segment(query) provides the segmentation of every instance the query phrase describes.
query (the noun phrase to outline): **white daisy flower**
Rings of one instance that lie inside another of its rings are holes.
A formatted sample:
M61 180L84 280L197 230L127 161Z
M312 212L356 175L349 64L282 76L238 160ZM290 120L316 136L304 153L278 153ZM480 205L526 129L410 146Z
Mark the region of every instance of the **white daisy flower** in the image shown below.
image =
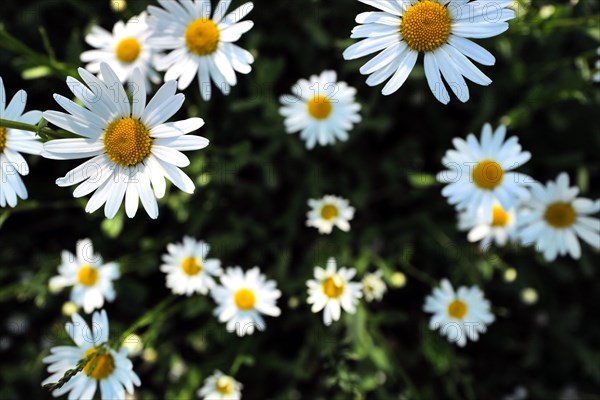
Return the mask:
M313 149L317 142L322 146L334 144L336 140L344 141L348 140L348 131L352 129L353 125L362 121L359 113L361 106L355 101L356 89L348 86L345 82L337 82L337 75L335 71L323 71L320 76L312 75L309 80L301 79L292 89L294 95L284 95L279 98L283 106L279 109L280 113L285 119L286 132L290 133L301 132L300 136L306 143L306 149Z
M89 238L77 241L75 255L65 250L61 253L62 264L58 267L59 275L51 278L49 282L49 286L56 289L60 289L72 286L70 300L89 314L95 309L101 309L104 305L104 301L113 302L116 296L112 282L120 277L119 265L115 262L105 263L100 255L94 252L92 243Z
M321 199L309 199L308 204L311 209L307 214L307 218L306 225L310 227L314 227L318 229L321 234L327 234L331 233L334 226L346 232L350 230L350 226L349 221L353 219L355 210L346 199L332 195L326 195Z
M577 197L580 189L570 186L568 174L562 172L555 181L549 181L546 185L536 184L532 186L532 200L527 204L530 210L519 215L520 230L519 235L524 244L535 244L537 250L543 252L544 258L548 261L556 260L557 254L564 255L568 254L575 259L579 259L581 255L581 249L578 238L586 242L596 250L600 249L600 219L589 217L600 210L600 200L593 201L586 198Z
M311 310L314 314L324 309L323 316L324 325L329 325L334 321L339 321L342 309L351 314L355 314L357 301L362 297L362 284L350 281L356 275L356 270L352 268L341 267L338 271L335 258L329 258L327 262L327 266L326 270L318 266L314 267L314 279L307 280L308 294L307 304L312 304Z
M595 69L597 70L594 74L592 78L593 82L600 82L600 59L598 59L595 63ZM598 47L597 50L597 54L600 58L600 47Z
M42 151L42 143L37 140L34 133L11 128L0 127L0 207L16 207L18 197L24 200L28 199L28 192L20 176L29 174L29 168L27 162L20 153L39 155ZM27 99L27 94L23 89L16 93L8 104L2 77L0 77L0 119L34 125L38 123L42 115L41 111L29 111L23 114Z
M134 386L141 386L140 379L134 371L132 363L127 357L127 349L123 346L118 352L108 347L109 333L109 325L106 312L102 310L93 314L91 328L79 314L72 314L72 323L66 323L66 331L77 346L57 346L50 349L51 354L43 359L44 363L49 364L48 371L51 375L41 385L57 383L69 369L74 369L80 360L89 358L82 371L76 374L60 388L54 390L52 393L55 398L69 393L68 399L93 399L98 386L100 387L100 399L105 400L126 399L126 392L131 395L134 393Z
M458 211L465 210L474 216L481 208L481 212L491 223L493 203L497 200L506 211L513 208L517 202L530 199L530 194L526 187L533 182L533 179L521 173L510 172L524 164L532 157L530 153L522 150L518 142L518 138L514 136L505 141L506 127L501 124L493 134L491 124L484 124L479 142L473 134L468 135L466 141L460 138L456 138L452 141L456 149L447 151L442 162L448 170L438 173L437 180L447 184L442 191L442 195L448 198L448 202L456 207Z
M366 302L381 301L383 297L387 290L386 282L383 279L383 274L381 270L377 270L377 271L373 273L369 273L364 276L362 280L362 290L364 294Z
M454 0L358 0L379 9L384 12L363 12L356 17L356 22L360 24L353 29L351 38L364 39L345 50L343 55L346 60L356 59L373 53L380 52L360 68L362 75L370 75L366 81L369 86L375 86L389 79L381 94L389 95L397 91L406 80L416 63L419 53L424 53L424 68L429 88L437 99L444 104L449 103L450 97L442 80L442 76L460 101L465 102L469 99L469 90L464 78L480 85L488 86L492 81L476 67L469 59L484 65L494 65L495 59L493 55L467 38L489 38L500 34L508 29L507 21L515 17L515 11L505 8L512 4L512 0L496 0L491 8L482 1Z
M461 287L455 292L448 279L442 279L439 287L434 289L432 295L427 296L424 308L425 312L433 313L429 326L431 330L439 329L442 336L446 336L450 342L455 342L462 347L466 345L468 338L472 341L477 341L480 333L485 333L488 325L494 321L495 317L490 310L490 303L484 298L484 294L477 286L467 287Z
M226 15L232 0L223 0L218 3L211 18L211 0L176 1L172 0L157 0L163 8L148 6L150 17L148 22L153 32L150 43L163 50L173 50L165 56L157 58L155 65L159 71L166 71L165 80L177 79L179 90L186 89L197 75L201 93L203 100L209 100L211 96L211 80L226 95L230 93L230 88L237 83L236 73L249 74L254 58L249 52L234 44L245 33L253 27L253 21L241 21L253 8L253 3L248 2Z
M265 330L266 324L261 314L277 317L281 312L276 303L277 299L281 296L281 292L277 288L276 282L272 280L267 280L258 267L253 268L244 273L240 267L228 268L221 277L221 284L214 287L210 293L217 304L214 314L222 322L226 322L226 331L233 332L240 336L253 334L255 326L260 332Z
M467 236L468 242L480 242L480 248L484 251L488 249L493 242L498 246L503 247L509 241L513 242L517 241L517 228L516 209L513 207L506 212L498 202L494 202L492 209L491 221L488 216L484 215L483 210L480 208L474 216L467 212L463 212L459 214L458 229L464 231L469 231Z
M167 274L166 279L166 286L171 289L174 294L190 296L195 292L205 295L215 286L215 281L213 277L218 276L222 274L221 263L218 259L205 259L211 247L206 242L198 241L190 237L184 236L182 243L173 244L171 243L167 245L168 254L164 254L162 257L164 264L160 267L161 271Z
M232 377L224 374L220 370L215 370L214 374L205 379L204 384L197 392L197 395L204 400L240 400L242 397L241 392L243 385Z
M112 68L122 84L130 80L135 69L139 69L143 77L147 92L152 88L150 82L160 83L160 76L154 69L152 65L156 51L148 41L151 32L146 21L147 16L144 11L138 16L132 17L126 24L120 21L115 24L111 33L99 26L93 26L90 33L85 36L86 42L96 49L83 52L80 57L82 62L87 62L86 69L92 73L100 75L100 62L105 62ZM133 90L143 90L134 86Z
M131 218L136 214L139 200L151 218L157 218L159 213L157 199L163 198L166 188L165 177L186 193L194 193L194 182L178 168L188 166L191 161L181 152L205 148L209 142L206 138L186 134L200 128L205 123L200 117L174 122L165 122L181 108L185 98L183 94L176 94L176 81L170 81L164 84L147 105L145 85L140 71L134 72L132 79L136 87L142 88L134 92L131 106L123 87L115 74L105 62L100 65L104 83L84 69L77 70L89 88L70 76L66 80L72 92L87 108L81 107L65 97L55 94L54 99L70 114L54 111L44 111L44 118L59 127L77 134L84 138L60 139L44 143L43 156L57 160L92 158L69 172L55 182L60 186L69 186L81 183L74 191L74 197L81 197L93 192L85 210L91 214L105 204L105 217L113 218L125 198L125 213Z

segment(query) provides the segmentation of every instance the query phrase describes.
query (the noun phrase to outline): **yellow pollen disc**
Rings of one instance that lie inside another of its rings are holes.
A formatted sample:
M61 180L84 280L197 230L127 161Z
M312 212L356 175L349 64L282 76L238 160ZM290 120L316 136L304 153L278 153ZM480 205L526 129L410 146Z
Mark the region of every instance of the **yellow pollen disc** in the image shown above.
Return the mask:
M546 209L544 216L548 224L556 228L565 228L570 226L574 223L576 218L576 214L574 209L571 204L567 203L557 202L549 205Z
M328 97L322 95L318 95L309 100L307 104L308 111L311 116L315 119L320 120L326 119L332 113L333 107L331 102Z
M451 17L446 7L434 1L428 0L424 0L416 3L407 10L402 17L400 29L400 33L409 46L413 49L420 52L427 52L432 51L439 47L446 42L449 36L451 27Z
M340 277L336 275L328 278L324 280L322 284L323 290L326 296L330 298L337 298L343 294L344 290L344 284Z
M234 301L238 308L242 310L248 310L253 309L256 301L256 297L253 291L246 289L239 289L234 295Z
M80 268L78 272L77 278L79 283L85 286L91 286L95 285L98 279L98 271L94 268L88 265L85 265Z
M198 274L202 271L202 263L195 257L191 256L186 258L181 262L181 267L185 274L186 274L190 276L194 276Z
M473 175L472 177L475 184L481 189L488 190L493 190L502 183L504 172L502 168L499 164L494 161L488 160L484 160L477 164L473 171Z
M217 391L223 395L229 395L233 393L234 389L234 383L232 378L226 376L223 376L219 377L216 383L216 387Z
M140 121L131 117L126 117L114 121L109 124L105 131L104 140L104 148L105 152L112 161L119 165L127 167L136 165L143 161L151 152L152 142L149 129Z
M463 319L466 314L467 314L468 308L467 304L460 300L454 300L449 304L448 309L448 314L452 317L458 319Z
M220 31L216 24L212 20L200 18L192 22L187 28L185 34L186 43L189 50L193 53L202 56L214 53L218 46L220 38Z
M338 216L339 212L337 207L331 204L327 204L322 207L321 212L321 217L326 220L331 220Z
M494 206L492 210L492 226L498 227L502 227L507 225L509 221L510 217L510 215L506 212L504 210L501 206Z
M125 63L131 63L135 61L138 57L141 51L141 46L140 42L136 39L132 37L128 37L120 41L117 45L115 51L117 58L121 61Z
M7 138L7 132L6 128L2 127L0 127L0 152L2 152L6 146Z
M83 370L90 377L94 379L101 380L107 378L111 374L115 367L114 359L108 352L102 353L104 354L94 356L88 361ZM97 352L97 348L91 348L85 353L84 358L86 358L92 354ZM95 362L95 366L92 371L92 366Z

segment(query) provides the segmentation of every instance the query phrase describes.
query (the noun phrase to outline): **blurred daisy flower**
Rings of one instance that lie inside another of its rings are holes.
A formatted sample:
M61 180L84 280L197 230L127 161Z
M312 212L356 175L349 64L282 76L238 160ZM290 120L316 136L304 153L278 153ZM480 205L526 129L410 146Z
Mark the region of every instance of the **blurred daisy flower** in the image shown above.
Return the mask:
M267 280L257 266L245 272L239 267L228 268L221 277L221 285L216 285L210 293L217 304L214 314L222 322L226 322L226 331L233 332L240 336L253 334L255 326L258 330L265 331L266 324L261 314L276 317L280 315L281 311L276 304L277 299L281 297L281 292L277 288L276 282L272 280Z
M491 223L493 215L493 204L497 200L505 211L515 206L520 201L525 201L530 198L530 194L526 187L532 183L533 179L521 173L510 172L524 164L532 157L529 152L523 151L518 142L518 138L514 136L505 141L506 127L501 124L494 133L490 124L484 124L479 142L473 134L469 134L466 141L457 137L453 141L455 148L446 152L442 162L448 170L438 173L437 181L448 184L442 189L442 195L448 198L448 202L456 207L458 211L464 210L474 217L479 211Z
M132 17L125 25L121 20L114 25L112 34L101 27L96 25L92 27L91 32L85 36L86 42L96 49L83 52L80 57L82 62L88 63L85 68L95 74L100 74L100 62L106 62L113 70L121 83L129 82L136 68L141 72L147 91L151 90L150 80L154 83L160 83L160 76L153 68L152 64L156 51L147 40L151 33L146 22L147 14L143 12L138 16ZM133 87L134 91L144 89Z
M350 281L356 275L356 270L352 268L341 267L338 271L335 258L328 258L326 270L316 265L314 269L314 279L307 280L308 294L307 302L312 305L311 310L314 314L323 310L323 320L325 325L329 325L334 321L339 321L341 314L341 309L351 314L355 314L357 301L362 297L362 284Z
M467 287L461 287L455 292L448 279L442 279L439 287L434 289L432 295L427 296L423 311L433 313L429 325L431 330L439 329L442 336L446 336L450 342L455 342L462 347L466 345L468 338L472 341L477 341L480 333L485 333L488 325L494 321L495 317L490 310L490 304L484 297L483 293L477 286Z
M595 63L595 67L596 71L593 76L592 78L593 82L600 82L600 59L598 59ZM599 58L600 56L600 47L597 48L597 54Z
M323 71L320 76L314 75L308 80L302 79L292 88L293 94L281 96L280 101L283 106L278 110L285 119L286 132L290 133L301 132L300 136L306 143L306 149L313 149L317 142L322 146L334 144L336 140L344 141L348 140L348 131L352 129L353 125L361 121L359 111L361 107L355 100L356 89L348 86L345 82L337 82L337 76L335 71Z
M43 145L36 138L34 133L12 128L0 127L0 207L16 206L18 197L24 200L28 199L28 193L20 175L26 176L29 172L28 164L20 153L24 153L37 155L41 154ZM23 114L27 99L27 94L23 89L16 93L8 104L5 90L2 78L0 76L0 119L34 125L38 123L42 115L41 111L29 111Z
M59 275L51 278L48 285L54 290L72 286L70 297L71 302L82 308L89 314L95 309L103 308L105 300L110 302L114 301L116 295L112 282L120 277L119 265L114 262L104 264L101 256L94 252L92 243L90 239L84 239L77 242L75 255L65 250L60 254L62 262L58 268Z
M206 242L198 241L190 237L184 236L182 243L170 244L167 245L168 254L161 256L164 263L161 267L161 271L167 274L166 279L166 286L171 289L174 294L190 296L195 292L205 295L215 286L214 276L218 276L222 274L221 264L219 260L215 259L205 259L211 247Z
M371 302L375 300L381 301L383 297L387 290L386 282L383 279L383 274L381 270L377 270L376 272L372 273L368 273L363 277L362 282L362 290L364 294L366 302Z
M350 230L350 226L349 221L353 219L355 210L346 199L332 195L326 195L321 199L309 199L308 204L311 209L307 214L306 226L310 227L314 227L318 229L320 234L330 234L334 226L346 232Z
M249 52L234 44L242 35L250 30L254 25L252 21L241 21L253 8L253 3L247 2L226 15L231 0L219 1L211 18L211 0L176 1L172 0L158 0L162 8L150 5L147 10L150 15L148 22L153 32L150 43L161 49L173 51L164 56L156 59L155 66L160 71L166 71L165 80L177 79L179 90L186 89L197 75L201 93L203 100L209 100L211 96L211 80L225 95L229 94L231 86L235 86L237 82L236 73L249 74L254 58Z
M197 395L204 400L238 400L242 399L241 392L243 385L232 377L224 374L220 370L216 370L212 375L205 379L204 384L197 392Z
M52 374L41 385L57 383L69 369L75 369L80 360L89 359L83 368L72 377L61 387L51 392L55 398L69 393L68 399L93 399L98 386L100 387L100 398L104 400L125 399L125 393L134 394L134 386L141 386L140 379L133 370L133 365L127 357L127 349L123 346L118 352L108 347L109 333L109 324L106 311L102 310L93 314L91 328L79 314L72 314L72 323L67 323L65 327L68 334L77 346L57 346L50 349L51 354L43 359L43 363L50 364L47 371Z
M81 77L88 87L71 77L67 77L67 83L72 92L87 108L78 105L65 97L55 94L54 98L69 114L56 111L44 111L44 118L59 127L83 137L81 138L51 140L44 144L43 157L60 160L92 158L55 181L59 187L80 184L72 194L78 198L94 192L87 204L86 211L92 213L104 205L104 210L106 218L114 218L124 199L126 215L132 218L137 213L139 199L151 219L157 218L159 213L157 199L163 197L166 189L165 178L169 179L180 189L187 193L194 193L194 182L178 168L188 166L190 161L181 151L197 150L206 147L210 141L202 137L186 134L200 128L205 123L200 117L174 122L166 122L183 106L184 94L176 94L176 81L169 81L162 86L147 105L146 92L142 74L138 68L131 78L137 89L133 94L133 102L131 106L124 88L108 64L102 63L100 67L104 83L82 67L78 70Z
M464 78L477 84L487 86L492 81L476 67L469 59L484 65L494 65L495 59L492 54L467 38L489 38L500 34L508 29L507 21L515 17L515 11L505 8L512 4L512 0L498 0L492 8L483 6L479 1L467 2L467 0L393 0L389 1L369 0L358 0L382 11L376 12L363 12L356 17L356 22L360 24L353 29L351 38L362 40L352 45L342 53L347 61L380 52L360 68L361 75L370 75L366 81L369 86L375 86L389 79L381 94L389 95L397 91L404 83L415 66L419 53L423 53L425 74L430 90L440 102L447 104L451 98L442 80L442 76L460 101L465 102L469 99L469 90Z
M474 216L467 212L463 212L459 214L458 229L464 231L469 231L467 236L468 242L480 242L480 248L484 251L488 249L492 243L501 247L505 246L509 240L513 242L517 241L517 232L516 209L512 208L506 211L502 207L498 202L494 202L492 209L492 216L491 220L485 216L482 209L479 209L476 215Z
M596 250L600 249L600 219L589 216L600 211L600 200L593 201L586 198L577 197L580 189L570 186L569 177L564 171L557 177L556 181L550 181L544 186L538 183L531 187L533 197L526 205L531 209L522 213L519 217L520 228L519 235L524 245L535 244L537 250L542 252L546 261L554 261L558 255L568 255L578 260L581 255L581 249L578 238L586 242Z

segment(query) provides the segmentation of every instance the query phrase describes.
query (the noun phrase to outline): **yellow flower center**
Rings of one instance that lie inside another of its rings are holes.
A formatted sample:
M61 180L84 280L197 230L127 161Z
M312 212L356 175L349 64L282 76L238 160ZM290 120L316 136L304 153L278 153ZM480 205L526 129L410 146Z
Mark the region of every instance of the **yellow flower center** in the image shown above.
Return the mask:
M510 215L506 212L505 213L504 209L500 206L497 205L493 207L492 212L492 223L491 225L495 227L502 227L507 225L510 219Z
M575 210L571 204L561 202L557 202L549 205L546 209L544 216L548 224L556 228L565 228L571 226L575 222L576 216Z
M197 260L197 258L192 256L185 258L181 263L181 267L185 274L189 275L190 276L194 276L198 274L202 271L203 267L201 261Z
M446 42L449 36L451 28L451 17L446 7L434 1L428 0L424 0L416 3L407 10L402 17L400 29L400 33L409 46L413 49L420 52L429 52L436 49Z
M338 216L339 210L338 212L338 208L335 205L331 204L327 204L322 207L321 212L321 217L326 220L331 220Z
M332 103L330 99L323 95L318 95L309 100L307 104L308 111L311 116L315 119L320 120L326 119L331 113L333 109Z
M2 152L6 146L7 138L7 132L6 128L2 127L0 127L0 152Z
M107 378L111 374L115 367L114 359L113 358L108 351L107 351L99 355L92 356L92 358L88 361L83 370L90 377L94 379L101 380ZM91 348L85 353L84 358L86 358L92 354L97 352L98 348ZM92 370L92 365L96 364L95 365Z
M98 279L98 275L99 275L97 270L91 266L85 265L80 268L78 272L77 277L79 283L85 286L91 286L95 285Z
M143 161L151 153L152 142L149 129L140 121L131 117L125 117L114 121L109 124L105 131L104 139L104 149L109 158L115 163L122 166L128 167L136 165Z
M185 34L186 43L189 50L193 53L202 56L214 53L218 46L220 38L220 31L216 24L210 19L199 18L191 23L187 28Z
M468 308L467 304L464 302L460 300L456 299L449 304L448 309L448 314L452 317L458 319L463 319L466 314L467 314Z
M234 383L233 379L227 376L222 376L217 379L216 386L217 391L223 395L229 395L233 393L234 389Z
M135 61L138 57L141 51L141 46L140 42L136 39L132 37L128 37L120 41L117 45L115 51L117 58L121 61L125 63L131 63Z
M323 290L326 296L330 298L337 298L343 294L344 290L344 284L342 280L339 276L335 275L324 280L322 284Z
M256 302L256 297L253 291L244 288L237 291L234 295L234 301L238 308L242 310L248 310L253 309Z
M473 171L473 180L477 186L481 189L488 190L493 190L502 183L504 172L502 168L499 164L494 161L490 160L484 160L477 164Z

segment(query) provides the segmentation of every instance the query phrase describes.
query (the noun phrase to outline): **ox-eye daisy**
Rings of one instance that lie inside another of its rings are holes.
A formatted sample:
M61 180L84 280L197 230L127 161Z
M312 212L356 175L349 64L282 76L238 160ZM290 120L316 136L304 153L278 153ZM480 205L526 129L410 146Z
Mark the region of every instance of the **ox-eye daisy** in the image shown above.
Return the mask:
M320 199L309 199L308 204L311 208L307 214L307 218L306 225L310 227L314 227L318 229L321 234L327 234L331 233L334 226L346 232L350 230L350 226L349 222L354 216L355 209L349 205L349 201L343 198L331 195L326 195Z
M383 278L383 273L380 269L375 272L373 273L368 273L363 277L362 282L362 289L366 301L371 302L375 300L380 302L387 290L387 286Z
M197 150L208 146L208 140L202 137L186 134L200 128L205 123L200 117L174 122L166 122L183 106L184 94L176 94L176 81L167 81L146 105L146 92L142 74L138 69L133 73L132 80L141 90L134 91L131 105L123 86L115 74L105 62L100 65L103 82L81 67L78 72L89 88L71 77L67 77L67 83L72 92L87 108L78 105L65 97L55 94L54 98L69 114L56 111L44 111L44 118L53 124L84 137L53 140L45 143L43 156L57 160L92 158L69 172L55 182L60 186L69 186L81 183L72 194L77 198L94 192L86 206L86 212L94 212L105 204L105 216L110 219L115 216L124 198L126 214L131 218L136 214L139 200L151 218L157 218L159 212L156 198L163 198L166 189L165 178L169 179L180 189L188 193L194 193L194 182L178 168L188 166L190 161L181 151Z
M219 1L211 18L211 0L176 1L172 0L157 0L163 8L148 6L150 17L148 22L153 32L150 43L164 50L173 50L168 54L157 59L155 64L158 70L166 71L165 80L177 79L180 90L186 89L197 75L202 99L209 100L211 96L211 80L225 95L229 94L231 86L235 86L237 82L236 73L249 74L254 58L249 52L234 44L245 33L253 27L253 21L241 21L253 8L253 3L247 2L226 15L231 0Z
M345 82L337 82L337 76L335 71L323 71L320 76L314 75L308 80L302 79L292 88L293 94L281 96L280 101L284 105L280 109L280 113L285 119L286 132L290 133L301 132L300 136L305 142L308 149L314 148L317 142L322 146L334 144L336 140L344 141L348 140L348 131L352 129L353 125L361 121L359 111L361 107L355 100L356 89L348 86Z
M558 254L563 255L570 254L574 259L579 259L581 255L581 250L578 237L597 250L600 249L600 219L589 216L600 211L600 200L593 201L586 198L577 197L580 189L570 186L568 174L562 172L555 181L548 181L545 187L540 184L533 185L531 189L533 197L528 204L529 209L521 213L519 222L521 226L519 234L521 241L525 244L535 244L537 250L543 253L544 257L547 261L554 261Z
M216 370L212 375L205 379L204 384L197 392L197 395L204 400L238 400L242 399L241 392L243 385L232 377L224 374L220 370Z
M91 328L82 317L77 314L72 315L72 323L66 323L66 330L71 339L75 342L76 346L57 346L50 349L51 354L43 359L44 363L49 364L48 371L51 375L41 385L57 383L65 374L69 370L75 368L80 360L88 359L82 371L78 372L60 388L55 389L52 393L55 398L70 392L68 399L93 399L98 386L100 387L100 399L107 400L126 399L126 393L133 396L134 386L140 386L140 379L134 371L132 363L127 357L127 348L123 347L117 352L108 346L109 334L109 324L106 312L102 310L93 314Z
M517 232L516 209L512 208L508 210L504 210L498 202L495 202L492 209L492 216L491 220L485 216L481 207L474 216L467 212L460 212L458 226L459 230L468 231L467 238L470 242L480 242L480 248L485 251L489 248L492 242L501 247L506 245L508 241L516 241L517 237Z
M226 329L230 332L236 332L238 336L242 336L253 333L255 328L262 331L267 327L261 314L277 317L281 312L276 303L277 299L281 296L281 292L277 288L276 282L272 280L267 280L258 267L253 268L244 273L240 267L227 268L221 279L221 285L216 286L212 289L211 294L217 304L214 314L222 322L226 322Z
M477 286L467 287L460 287L456 293L448 280L442 278L441 287L434 289L432 295L427 296L424 308L426 312L433 313L429 326L431 330L439 329L442 336L446 336L450 342L455 342L461 347L466 345L468 338L472 341L477 341L480 333L485 333L488 325L496 319L490 310L490 304L484 297L483 293Z
M594 67L595 65L595 67L596 72L593 75L592 80L595 82L600 82L600 59L596 60ZM600 47L597 48L597 54L599 58L600 56Z
M508 29L508 20L514 18L515 11L505 8L512 4L512 0L498 0L490 7L482 1L454 0L358 0L379 9L383 12L363 12L356 17L356 22L360 24L353 29L351 38L364 39L345 50L344 58L348 60L359 58L373 53L380 52L362 67L359 72L369 76L366 81L369 86L374 86L390 79L381 91L385 95L392 94L399 89L406 80L416 63L419 53L424 53L424 65L426 78L431 91L440 102L447 104L450 99L448 92L442 80L442 76L455 94L463 103L469 99L469 90L464 78L480 85L489 85L492 81L472 63L469 58L483 65L492 65L496 62L493 54L466 38L489 38L500 34Z

